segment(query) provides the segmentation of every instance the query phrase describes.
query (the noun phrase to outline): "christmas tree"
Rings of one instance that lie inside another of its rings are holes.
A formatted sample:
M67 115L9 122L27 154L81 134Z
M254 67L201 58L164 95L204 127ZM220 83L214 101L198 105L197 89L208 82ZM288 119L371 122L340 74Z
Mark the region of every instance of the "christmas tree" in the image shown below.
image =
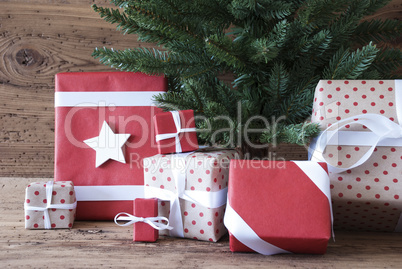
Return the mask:
M387 4L389 0L179 0L126 1L122 0L112 0L119 9L104 8L93 5L94 10L107 21L115 24L125 34L137 34L140 41L157 43L158 49L136 48L117 50L110 48L96 48L93 55L106 65L122 70L166 75L169 80L169 93L155 97L158 106L166 110L193 109L196 114L199 140L207 143L228 146L238 146L244 143L267 143L280 142L302 144L310 137L318 135L318 126L305 122L310 115L315 87L319 79L380 79L391 78L402 62L401 51L381 44L400 36L402 31L402 23L396 20L363 20L368 16ZM234 74L230 84L223 80L221 74Z

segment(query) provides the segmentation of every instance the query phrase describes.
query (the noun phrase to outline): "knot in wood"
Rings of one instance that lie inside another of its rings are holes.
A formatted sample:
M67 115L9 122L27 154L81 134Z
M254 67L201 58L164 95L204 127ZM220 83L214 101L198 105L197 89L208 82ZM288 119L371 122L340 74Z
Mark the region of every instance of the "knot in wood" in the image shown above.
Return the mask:
M16 60L18 64L23 66L26 67L32 66L41 61L40 59L42 58L38 51L37 51L33 49L25 48L27 49L21 49L17 52L16 56Z

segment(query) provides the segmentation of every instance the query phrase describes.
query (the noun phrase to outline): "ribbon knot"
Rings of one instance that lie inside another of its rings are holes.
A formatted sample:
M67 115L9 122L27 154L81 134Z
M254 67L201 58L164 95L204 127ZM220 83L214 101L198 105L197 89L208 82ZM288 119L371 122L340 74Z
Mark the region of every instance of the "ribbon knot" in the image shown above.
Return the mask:
M43 211L44 213L44 228L47 229L51 229L51 225L50 216L48 210L51 209L75 209L77 205L77 204L76 200L74 203L70 204L52 204L53 186L54 185L53 181L48 181L46 184L46 200L47 202L45 207L43 207L31 206L26 203L24 205L24 209L28 211Z
M172 115L176 130L176 132L174 133L160 134L156 135L156 142L158 142L162 140L173 138L175 138L175 142L176 152L182 152L181 142L180 141L179 134L183 132L195 132L197 128L182 128L181 125L181 121L180 116L178 111L169 111Z
M149 217L143 218L145 217L139 217L129 214L130 213L121 212L115 216L114 221L117 225L122 226L128 226L135 223L140 222L146 223L152 227L157 230L163 230L168 229L166 230L171 230L174 228L170 226L169 225L169 220L165 217L159 217L161 216L155 217ZM118 223L119 219L121 221L129 221L123 224ZM168 223L166 224L162 223L161 221L165 221Z

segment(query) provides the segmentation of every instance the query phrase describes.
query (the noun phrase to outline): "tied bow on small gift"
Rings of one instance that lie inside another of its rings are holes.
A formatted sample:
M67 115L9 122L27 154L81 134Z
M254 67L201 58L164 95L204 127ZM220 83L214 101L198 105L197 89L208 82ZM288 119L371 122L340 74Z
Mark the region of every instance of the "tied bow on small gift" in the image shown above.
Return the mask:
M195 132L197 128L181 128L181 121L180 116L178 111L169 111L172 115L174 123L176 128L176 132L174 133L160 134L156 135L156 142L163 140L172 138L176 138L175 139L176 152L182 152L181 142L180 141L179 134L185 132Z
M170 226L169 225L169 220L165 217L139 217L132 215L128 213L123 212L118 214L114 217L114 221L117 225L122 226L128 226L138 222L142 222L147 224L151 226L153 228L157 230L170 230L174 228ZM122 224L117 222L120 221L129 221L127 222ZM162 223L161 221L165 221L168 223L166 224Z

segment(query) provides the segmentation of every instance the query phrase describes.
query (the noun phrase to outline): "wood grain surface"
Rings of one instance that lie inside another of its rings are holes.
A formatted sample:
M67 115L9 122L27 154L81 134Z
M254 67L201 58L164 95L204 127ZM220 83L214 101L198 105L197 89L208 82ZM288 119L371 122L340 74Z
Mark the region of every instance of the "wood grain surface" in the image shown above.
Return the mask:
M101 64L90 56L94 48L104 46L120 49L139 46L152 47L152 44L139 43L134 35L123 35L115 29L115 26L103 21L89 6L94 3L105 6L109 5L107 0L68 0L22 0L0 1L0 176L43 177L51 177L53 173L54 129L54 109L53 105L54 83L54 75L60 72L101 71L110 71L111 69ZM402 0L393 0L390 4L376 13L372 18L393 18L402 19ZM290 148L285 146L280 152L286 153L289 159L302 159L306 157L306 151L302 148ZM394 43L401 48L401 38Z
M76 222L71 230L67 229L55 230L25 230L23 205L25 188L29 183L37 181L45 181L49 179L17 178L0 178L0 244L0 268L104 268L252 268L264 268L268 267L283 268L295 267L302 268L401 268L402 254L402 233L364 233L336 232L336 242L330 242L326 255L288 255L266 256L248 253L231 253L227 236L217 243L162 237L155 243L141 243L132 241L132 227L120 227L111 222Z
M101 267L112 268L258 268L266 267L285 268L291 267L306 268L400 268L402 259L402 233L364 233L336 232L336 241L329 244L327 254L323 255L288 255L266 256L248 253L230 253L228 238L224 238L217 243L205 242L193 240L162 237L155 243L141 243L132 241L132 227L120 227L111 222L76 222L71 230L66 229L56 230L25 230L23 205L26 185L35 181L45 181L49 179L19 178L0 178L0 247L0 262L1 268L80 268L90 267L97 268Z

